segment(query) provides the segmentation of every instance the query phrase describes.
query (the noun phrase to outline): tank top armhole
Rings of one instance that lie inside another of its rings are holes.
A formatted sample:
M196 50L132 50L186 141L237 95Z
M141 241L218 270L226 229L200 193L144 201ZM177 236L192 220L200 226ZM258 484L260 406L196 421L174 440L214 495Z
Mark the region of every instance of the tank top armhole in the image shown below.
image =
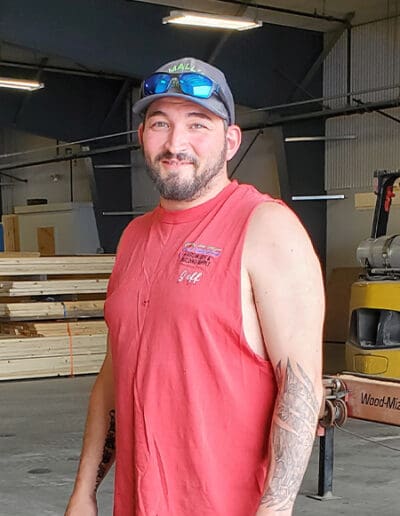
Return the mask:
M247 217L243 230L243 234L240 243L241 248L240 255L240 271L239 294L240 322L240 345L244 347L261 367L274 375L271 359L263 357L253 350L249 343L244 330L244 322L242 300L242 281L241 277L242 271L242 264L245 240L250 222L256 210L260 205L268 203L275 203L286 207L286 205L282 200L273 198L267 194L261 194L261 198L254 204Z

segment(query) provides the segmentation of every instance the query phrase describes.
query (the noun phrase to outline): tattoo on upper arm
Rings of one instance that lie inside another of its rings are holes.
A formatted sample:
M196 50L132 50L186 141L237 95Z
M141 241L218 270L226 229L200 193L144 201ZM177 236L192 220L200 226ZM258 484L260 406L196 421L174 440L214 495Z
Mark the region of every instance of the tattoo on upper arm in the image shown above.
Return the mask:
M267 480L268 484L266 491L261 500L261 505L265 507L272 507L277 511L285 511L293 504L301 483L311 451L314 439L319 410L319 404L314 391L313 383L298 363L294 369L289 360L283 372L281 362L276 367L276 378L280 387L276 404L271 428L270 465L270 472Z
M111 410L109 413L110 419L109 428L106 436L101 463L100 463L98 468L96 480L95 490L96 492L101 482L105 476L111 464L110 464L114 457L115 451L115 410Z

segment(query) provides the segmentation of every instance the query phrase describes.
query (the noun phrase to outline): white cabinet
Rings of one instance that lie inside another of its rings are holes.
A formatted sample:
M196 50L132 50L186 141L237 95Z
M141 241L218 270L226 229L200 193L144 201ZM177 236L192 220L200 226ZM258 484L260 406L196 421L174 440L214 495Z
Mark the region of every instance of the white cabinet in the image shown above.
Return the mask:
M78 203L68 203L58 203L15 207L14 212L19 217L20 247L20 251L38 251L37 229L44 227L54 227L55 252L57 255L74 254L94 254L100 246L97 228L92 203L88 202Z

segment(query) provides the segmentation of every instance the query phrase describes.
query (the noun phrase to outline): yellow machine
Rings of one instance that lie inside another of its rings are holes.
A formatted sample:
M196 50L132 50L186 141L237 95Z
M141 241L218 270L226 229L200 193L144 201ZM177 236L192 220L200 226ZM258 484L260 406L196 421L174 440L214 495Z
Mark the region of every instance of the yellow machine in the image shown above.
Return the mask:
M357 250L357 257L364 268L364 272L358 281L352 285L350 304L350 322L349 333L345 348L346 369L353 372L389 378L400 378L400 235L386 235L386 231L393 192L393 184L400 175L400 171L375 171L374 176L375 192L377 196L371 237L361 243Z

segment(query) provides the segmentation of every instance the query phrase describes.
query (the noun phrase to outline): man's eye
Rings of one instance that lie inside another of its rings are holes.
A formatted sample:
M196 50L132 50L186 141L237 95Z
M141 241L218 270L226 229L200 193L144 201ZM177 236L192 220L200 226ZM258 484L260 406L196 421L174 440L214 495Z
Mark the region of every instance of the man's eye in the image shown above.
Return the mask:
M167 122L163 121L155 121L152 125L153 128L163 128L168 127L168 126Z
M200 123L194 123L190 126L194 129L205 129L207 128L204 124Z

